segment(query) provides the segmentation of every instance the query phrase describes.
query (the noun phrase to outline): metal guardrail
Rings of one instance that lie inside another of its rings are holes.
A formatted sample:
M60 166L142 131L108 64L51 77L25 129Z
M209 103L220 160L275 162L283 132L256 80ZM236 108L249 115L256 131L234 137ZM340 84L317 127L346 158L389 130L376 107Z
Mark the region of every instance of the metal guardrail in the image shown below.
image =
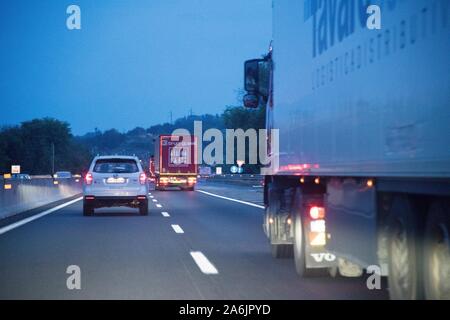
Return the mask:
M230 184L241 185L262 185L263 179L264 181L264 176L262 175L250 174L224 174L222 175L213 175L206 178L203 178L204 181L213 182L217 182Z

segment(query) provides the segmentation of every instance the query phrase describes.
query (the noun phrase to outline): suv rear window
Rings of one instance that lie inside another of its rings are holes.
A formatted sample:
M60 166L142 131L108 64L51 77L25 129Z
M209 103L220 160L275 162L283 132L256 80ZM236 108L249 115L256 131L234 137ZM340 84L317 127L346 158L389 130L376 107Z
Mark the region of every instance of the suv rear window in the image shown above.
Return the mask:
M97 173L135 173L139 171L136 161L132 159L100 159L96 161L93 171Z

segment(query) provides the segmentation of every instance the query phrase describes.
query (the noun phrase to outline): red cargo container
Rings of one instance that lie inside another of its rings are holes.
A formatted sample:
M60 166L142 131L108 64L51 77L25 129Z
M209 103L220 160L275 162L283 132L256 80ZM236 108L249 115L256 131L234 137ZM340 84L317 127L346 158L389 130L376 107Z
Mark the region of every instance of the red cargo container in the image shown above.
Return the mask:
M179 187L184 190L193 190L197 181L197 140L195 136L187 135L160 135L159 142L155 146L155 186L156 190L161 190L170 187Z

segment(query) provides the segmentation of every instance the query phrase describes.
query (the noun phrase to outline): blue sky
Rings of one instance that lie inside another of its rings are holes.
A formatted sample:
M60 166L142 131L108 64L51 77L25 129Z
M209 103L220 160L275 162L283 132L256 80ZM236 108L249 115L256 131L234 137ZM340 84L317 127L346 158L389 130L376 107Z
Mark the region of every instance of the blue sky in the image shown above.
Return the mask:
M130 0L62 1L50 0L40 1L4 0L0 12L0 125L13 124L39 117L49 116L69 122L75 134L82 134L95 128L106 129L114 127L122 131L139 126L146 127L169 120L169 111L173 112L174 119L188 114L190 109L196 114L211 113L220 113L226 105L237 104L235 89L242 88L243 60L256 57L266 52L271 38L271 0ZM81 30L69 31L66 27L66 9L71 3L81 7Z

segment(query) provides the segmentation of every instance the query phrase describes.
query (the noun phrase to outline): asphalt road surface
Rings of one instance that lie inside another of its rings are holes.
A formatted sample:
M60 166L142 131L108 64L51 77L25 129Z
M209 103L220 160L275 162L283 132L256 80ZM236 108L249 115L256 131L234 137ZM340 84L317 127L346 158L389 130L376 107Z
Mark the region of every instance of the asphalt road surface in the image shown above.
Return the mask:
M297 277L292 259L277 260L272 258L268 244L261 227L263 210L258 206L261 201L261 190L258 186L240 187L212 183L198 185L199 190L256 204L256 206L199 192L165 191L151 191L150 214L145 217L139 216L137 210L126 208L107 208L96 210L96 216L85 218L82 214L82 201L77 201L56 211L0 235L0 299L387 299L387 290L367 290L365 278L352 279L323 277L304 279ZM66 272L69 265L79 266L81 273L81 290L69 290L65 282L69 276Z

